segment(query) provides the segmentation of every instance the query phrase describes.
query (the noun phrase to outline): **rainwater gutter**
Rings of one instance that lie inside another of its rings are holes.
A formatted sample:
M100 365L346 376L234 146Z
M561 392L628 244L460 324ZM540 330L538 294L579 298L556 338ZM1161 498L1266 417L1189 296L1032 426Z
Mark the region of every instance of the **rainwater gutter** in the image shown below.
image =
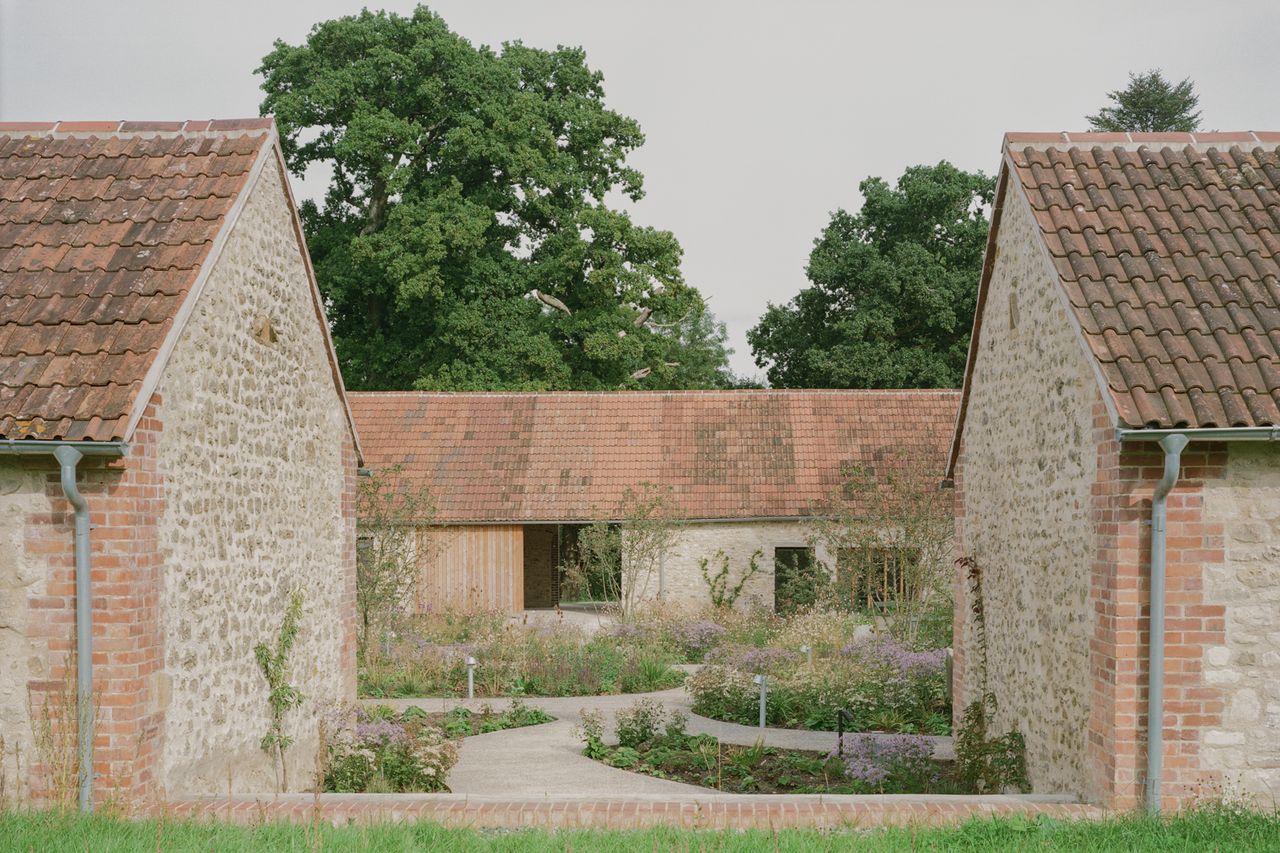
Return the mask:
M59 441L0 439L0 455L19 456L52 455L59 464L62 491L74 510L75 537L74 543L76 631L76 699L78 723L77 732L79 760L78 783L79 809L85 814L93 811L93 749L95 729L92 695L92 610L90 548L90 522L88 502L77 487L77 466L84 457L123 457L128 447L122 442Z
M1241 441L1280 441L1280 427L1238 427L1232 428L1117 430L1117 438L1122 442L1158 442L1164 454L1162 475L1153 492L1151 522L1150 609L1148 685L1148 706L1147 759L1145 801L1148 812L1158 814L1161 810L1161 795L1164 741L1163 710L1165 663L1165 600L1167 537L1167 499L1178 479L1182 451L1192 440L1222 442Z

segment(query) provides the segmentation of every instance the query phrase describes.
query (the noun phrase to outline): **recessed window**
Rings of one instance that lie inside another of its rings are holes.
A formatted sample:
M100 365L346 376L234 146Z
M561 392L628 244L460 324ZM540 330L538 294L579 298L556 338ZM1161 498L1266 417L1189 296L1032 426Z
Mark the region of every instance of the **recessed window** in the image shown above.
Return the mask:
M837 586L839 598L854 610L883 609L896 601L914 597L918 594L915 581L919 574L915 570L921 557L918 550L912 548L892 547L840 548L837 554Z

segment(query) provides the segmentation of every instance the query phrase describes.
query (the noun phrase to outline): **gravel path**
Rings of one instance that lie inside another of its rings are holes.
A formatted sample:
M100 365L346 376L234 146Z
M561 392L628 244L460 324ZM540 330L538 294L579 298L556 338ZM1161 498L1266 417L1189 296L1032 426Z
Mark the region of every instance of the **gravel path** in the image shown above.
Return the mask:
M711 720L691 713L691 698L683 687L653 693L601 696L526 698L527 705L541 708L557 718L555 722L468 737L462 743L458 761L447 779L453 793L518 798L540 798L553 796L608 797L639 795L710 794L708 789L613 768L581 755L582 744L573 734L582 710L598 709L607 717L609 734L615 713L646 697L659 700L670 710L681 710L689 715L688 732L714 735L726 744L752 745L763 735L766 744L782 748L827 751L835 747L835 733L771 728L762 729ZM415 706L431 712L442 712L461 706L475 710L485 703L500 711L510 704L510 699L463 700L447 698L423 698L419 699L367 700L369 704L386 704L398 709ZM954 756L951 737L934 737L934 755L942 759Z

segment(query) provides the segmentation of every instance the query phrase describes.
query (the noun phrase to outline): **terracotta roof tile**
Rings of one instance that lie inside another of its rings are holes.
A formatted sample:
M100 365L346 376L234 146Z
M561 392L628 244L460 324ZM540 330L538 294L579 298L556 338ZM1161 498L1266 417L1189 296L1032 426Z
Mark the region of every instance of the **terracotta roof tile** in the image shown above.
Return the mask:
M59 438L109 440L122 438L138 389L265 142L272 138L269 118L222 122L122 122L0 123L0 438Z
M1261 133L1218 132L1189 134L1007 134L1007 161L1030 206L1090 350L1099 363L1124 427L1215 427L1280 425L1280 176L1280 135Z
M438 520L447 522L572 521L611 517L626 489L646 481L671 487L685 517L715 519L806 516L842 484L847 466L888 458L902 449L941 471L959 400L958 391L740 391L494 394L389 392L349 394L368 466L402 465L405 480L429 488L437 503Z

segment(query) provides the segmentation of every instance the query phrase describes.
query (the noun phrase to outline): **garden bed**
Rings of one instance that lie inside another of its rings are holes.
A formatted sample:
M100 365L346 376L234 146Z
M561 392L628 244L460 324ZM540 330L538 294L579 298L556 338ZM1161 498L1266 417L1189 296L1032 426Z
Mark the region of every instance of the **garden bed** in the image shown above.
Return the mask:
M477 713L461 707L444 713L430 713L420 708L410 707L398 712L387 706L344 708L327 722L324 737L324 791L338 793L378 793L449 792L445 781L458 756L458 741L467 736L551 722L555 719L539 708L528 706L517 700L500 713L485 705Z
M588 636L574 625L534 626L510 623L506 617L491 613L444 613L413 618L377 654L370 652L360 668L360 693L368 697L462 697L467 693L467 658L475 658L474 695L478 697L544 697L641 693L677 687L685 675L672 667L681 658L660 640L613 635Z
M515 699L505 711L497 712L488 704L482 704L479 711L473 712L465 708L459 707L443 713L428 714L426 718L431 724L439 726L449 737L465 737L553 722L555 718L541 709L525 705L520 699Z
M602 717L586 711L580 729L585 755L616 768L695 785L727 793L762 794L940 794L975 793L956 770L954 762L934 760L932 739L916 735L847 735L842 748L828 753L771 747L759 742L751 746L724 744L712 735L691 735L685 731L685 718L679 713L667 713L659 703L643 700L618 714L616 722L617 746L604 744Z
M886 636L865 636L829 654L815 657L811 664L803 654L783 647L723 648L709 654L709 663L687 681L695 713L712 719L755 726L759 717L759 687L753 679L760 674L768 679L766 724L774 727L836 731L838 711L847 711L846 730L853 732L872 731L906 734L948 735L951 731L951 707L947 687L945 650L912 651Z

